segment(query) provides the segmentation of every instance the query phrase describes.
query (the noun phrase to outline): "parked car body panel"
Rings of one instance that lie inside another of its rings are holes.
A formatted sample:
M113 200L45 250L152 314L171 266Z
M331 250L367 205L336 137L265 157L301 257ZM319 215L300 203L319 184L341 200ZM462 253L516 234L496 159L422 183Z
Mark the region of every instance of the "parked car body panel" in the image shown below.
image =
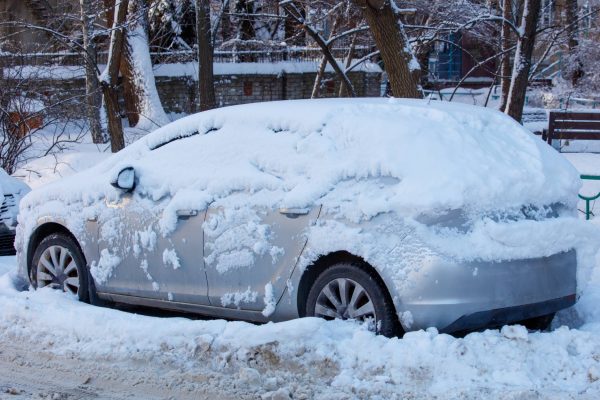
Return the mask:
M109 213L100 213L98 222L100 234L98 244L100 257L104 255L119 257L119 266L103 283L97 283L97 290L102 293L111 293L128 296L135 296L154 299L203 304L208 304L206 276L204 269L202 224L206 213L201 210L187 210L179 216L176 229L167 235L160 234L159 220L162 215L149 206L153 201L134 194L127 193L120 198L105 202ZM100 259L90 259L90 263L99 263Z
M224 306L243 310L258 311L265 309L265 299L258 295L266 292L265 286L269 285L269 301L276 303L290 283L289 278L306 242L306 228L317 219L320 207L303 210L259 210L255 229L266 229L270 238L271 252L266 251L260 256L252 256L253 251L252 246L261 245L252 236L253 232L248 230L245 223L229 225L223 232L219 227L225 217L224 213L236 213L232 210L210 207L207 215L204 229L205 247L204 259L209 289L209 299L212 306ZM219 257L238 258L229 266L219 266ZM214 251L218 250L217 258L213 258ZM246 263L252 259L252 264ZM246 256L251 259L245 261Z
M571 296L574 304L576 291L576 254L574 250L545 257L531 259L494 262L462 262L451 263L441 260L425 264L409 288L398 294L401 303L398 307L405 312L410 312L412 322L409 329L423 329L433 325L444 331L454 331L452 324L461 318L480 312L519 306L523 307L523 320L541 315L535 305ZM476 326L477 321L473 321L461 328L480 328L486 325Z

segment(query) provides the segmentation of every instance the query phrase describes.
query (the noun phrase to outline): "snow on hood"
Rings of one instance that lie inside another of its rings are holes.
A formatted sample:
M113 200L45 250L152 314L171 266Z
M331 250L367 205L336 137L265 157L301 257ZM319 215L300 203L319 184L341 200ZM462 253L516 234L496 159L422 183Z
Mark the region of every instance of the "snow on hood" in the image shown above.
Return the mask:
M9 175L0 167L0 205L4 199L4 195L11 194L25 193L25 192L29 191L29 187L21 181Z
M444 210L461 208L483 210L558 203L575 206L580 182L577 172L566 159L506 115L489 109L445 102L389 99L334 99L273 102L228 107L192 115L162 127L91 169L36 190L26 197L25 205L31 206L52 199L69 202L90 200L118 194L109 184L123 167L134 166L138 180L136 192L157 200L172 197L166 211L190 204L233 201L238 204L261 204L273 207L303 207L321 203L326 208L352 220L358 220L391 211L410 216L433 210Z

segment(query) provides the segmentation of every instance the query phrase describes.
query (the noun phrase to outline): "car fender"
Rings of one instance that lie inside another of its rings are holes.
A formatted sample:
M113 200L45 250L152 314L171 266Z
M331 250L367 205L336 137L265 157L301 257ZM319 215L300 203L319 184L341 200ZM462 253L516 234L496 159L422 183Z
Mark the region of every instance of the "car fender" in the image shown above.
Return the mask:
M97 219L93 218L87 218L83 224L83 228L77 229L69 223L67 219L61 216L56 216L45 214L37 217L33 226L28 226L27 229L18 225L18 236L21 244L17 253L18 275L21 278L29 279L29 264L35 252L35 248L31 241L34 237L37 243L51 233L63 231L69 233L78 243L83 253L89 268L90 263L99 258L98 243L98 230ZM42 234L42 238L37 236Z

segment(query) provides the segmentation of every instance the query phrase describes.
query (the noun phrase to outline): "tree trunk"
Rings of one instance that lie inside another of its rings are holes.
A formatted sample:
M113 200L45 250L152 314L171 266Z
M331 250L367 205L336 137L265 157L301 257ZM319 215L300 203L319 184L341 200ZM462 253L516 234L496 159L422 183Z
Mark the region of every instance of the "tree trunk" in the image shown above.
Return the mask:
M243 40L248 40L256 38L254 27L251 18L246 16L242 17L238 16L237 19L238 26L237 29L237 38ZM254 1L242 0L237 0L235 5L235 9L236 13L248 15L249 14L254 14Z
M214 51L211 33L210 4L210 0L196 0L196 28L198 51L199 71L198 86L200 111L212 109L216 107L216 102L214 85L213 56Z
M352 65L352 61L354 57L354 54L357 42L358 35L354 34L351 43L349 47L348 54L346 58L345 65L345 70L347 71L350 66ZM346 87L342 85L340 85L339 92L339 97L348 97L348 95Z
M285 4L284 9L287 14L301 25L306 33L310 36L321 49L324 57L334 70L341 82L341 85L346 87L345 89L351 97L355 97L356 93L350 80L345 72L334 57L326 41L310 24L305 21L302 10L293 2Z
M511 80L510 76L511 72L510 53L508 52L503 55L501 62L501 67L500 71L501 79L501 103L499 109L500 111L504 112L508 98ZM507 51L507 49L511 47L511 29L509 23L503 23L501 33L501 51ZM503 6L502 15L505 20L510 20L512 17L512 0L503 0Z
M523 34L518 39L513 68L512 78L505 113L515 119L516 121L521 122L529 76L533 51L534 49L538 18L539 18L541 0L525 0L523 13L521 21L520 30Z
M311 95L311 99L314 99L319 97L319 91L320 87L325 71L327 64L327 59L326 57L322 57L319 66L315 79L312 92Z
M432 44L427 44L425 45L421 45L419 49L415 52L415 56L421 68L420 72L422 77L428 80L429 72L429 58L432 48Z
M229 10L222 8L220 25L220 29L223 43L229 40L232 38L232 24L229 13ZM222 7L229 7L229 3L225 4L225 2ZM214 37L213 40L214 43Z
M142 0L130 0L128 10L128 24L126 34L126 40L120 66L126 91L126 105L128 98L132 104L127 111L129 120L139 129L151 131L170 122L162 106L157 90L151 61L147 30L147 11Z
M133 92L132 73L128 65L123 61L131 55L126 55L129 47L124 44L122 50L121 61L119 65L119 70L121 77L124 111L130 127L132 127L136 125L139 119L139 111L136 106L135 98ZM106 24L107 27L111 27L114 20L114 0L104 0Z
M366 0L353 0L362 9L382 58L388 77L392 92L395 97L421 98L422 94L419 89L420 68L412 52L402 25L395 14L389 0L384 1Z
M320 87L325 71L327 64L327 57L323 56L320 63L312 90L311 99L317 98L319 95L319 91ZM339 24L340 18L338 14L335 19L330 33L329 38L332 38L337 30ZM340 86L343 87L343 85Z
M124 110L130 127L136 126L139 121L139 115L141 111L138 107L136 100L133 78L132 66L131 59L132 59L131 50L128 45L123 45L123 55L121 56L120 71L122 82L122 87Z
M93 39L94 22L96 11L92 0L80 0L82 33L83 37L83 44L85 51L86 93L86 110L87 120L89 121L93 144L102 144L108 142L108 136L102 129L100 109L102 106L102 100L97 71L97 59L96 48Z
M124 23L126 18L128 5L128 0L116 0L114 4L112 29L110 39L107 66L100 80L103 92L108 122L108 128L111 141L111 148L112 152L116 152L124 148L124 138L118 101L118 91L117 91L119 67L124 40Z
M569 76L567 77L571 82L574 87L578 82L584 73L581 61L577 55L578 40L577 36L578 32L578 25L577 18L578 4L577 0L566 0L565 9L566 7L566 19L568 40L567 45L571 63L571 68L569 72Z

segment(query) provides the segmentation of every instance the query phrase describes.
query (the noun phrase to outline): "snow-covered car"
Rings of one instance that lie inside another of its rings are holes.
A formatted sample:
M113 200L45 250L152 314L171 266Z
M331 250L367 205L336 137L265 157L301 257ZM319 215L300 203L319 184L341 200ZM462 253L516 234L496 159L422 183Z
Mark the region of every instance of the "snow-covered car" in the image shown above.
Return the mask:
M31 189L23 182L10 176L0 167L0 256L13 255L16 253L14 245L18 210L20 199Z
M290 101L234 106L192 115L164 126L92 168L31 192L22 202L17 239L19 274L34 288L53 287L77 295L82 301L126 303L259 322L286 320L306 316L362 320L384 335L433 326L447 333L521 321L540 326L547 325L556 311L576 303L576 203L580 180L574 168L555 151L504 114L483 108L432 101L383 99Z

